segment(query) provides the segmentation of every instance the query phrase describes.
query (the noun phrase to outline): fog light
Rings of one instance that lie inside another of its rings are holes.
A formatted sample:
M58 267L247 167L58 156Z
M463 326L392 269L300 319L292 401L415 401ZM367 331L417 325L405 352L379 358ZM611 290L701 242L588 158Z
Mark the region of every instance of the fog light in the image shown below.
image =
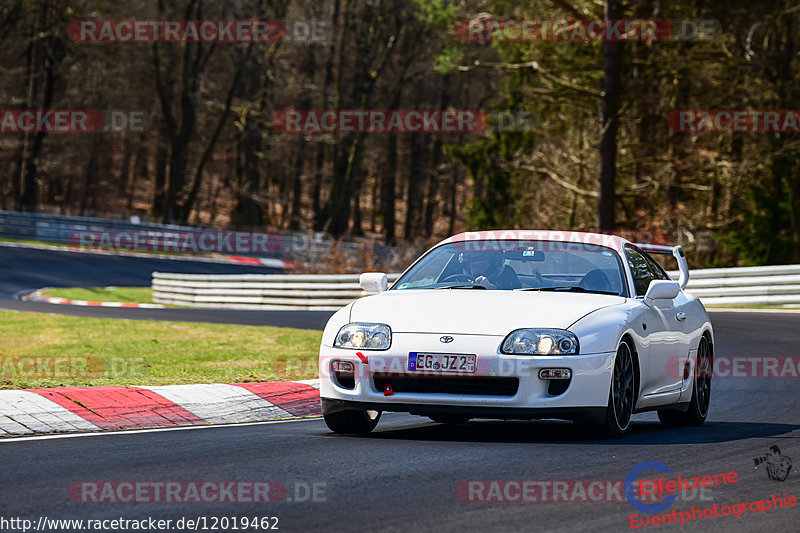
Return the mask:
M336 384L345 389L353 390L355 387L355 366L353 362L336 360L331 362L332 375Z
M539 373L540 379L557 379L566 380L571 379L571 370L567 369L542 369Z
M352 362L346 361L332 361L332 370L335 372L350 373L354 373L354 366Z

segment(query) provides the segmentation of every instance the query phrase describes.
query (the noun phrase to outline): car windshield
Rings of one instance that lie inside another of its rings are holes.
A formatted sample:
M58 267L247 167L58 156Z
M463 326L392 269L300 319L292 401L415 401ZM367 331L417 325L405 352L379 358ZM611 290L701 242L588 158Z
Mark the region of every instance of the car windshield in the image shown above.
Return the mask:
M620 257L614 250L598 245L546 241L471 241L446 244L433 249L422 258L392 286L392 290L425 289L451 289L528 290L601 293L626 296L627 292Z

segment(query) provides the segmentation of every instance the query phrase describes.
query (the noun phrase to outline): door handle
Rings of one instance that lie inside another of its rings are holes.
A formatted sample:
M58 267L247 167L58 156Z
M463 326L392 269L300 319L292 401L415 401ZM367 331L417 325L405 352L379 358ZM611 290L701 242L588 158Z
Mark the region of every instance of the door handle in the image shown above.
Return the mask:
M688 315L684 312L678 312L676 315L676 319L681 322L686 320L687 316Z

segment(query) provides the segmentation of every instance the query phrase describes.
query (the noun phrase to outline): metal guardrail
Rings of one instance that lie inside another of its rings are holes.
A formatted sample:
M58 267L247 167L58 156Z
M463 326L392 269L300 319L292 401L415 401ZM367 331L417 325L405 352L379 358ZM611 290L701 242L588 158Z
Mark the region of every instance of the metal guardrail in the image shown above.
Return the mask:
M358 275L222 275L178 274L155 272L152 279L153 299L156 303L202 307L277 310L336 310L365 295L358 285ZM691 271L687 291L699 297L705 305L724 306L772 305L800 305L800 265L697 270ZM391 283L400 275L395 273L387 275ZM669 273L676 280L678 271Z
M365 295L359 285L359 275L263 275L259 274L231 275L182 274L154 272L152 276L153 303L199 307L273 310L336 310ZM395 281L400 274L389 274L389 282Z
M705 305L716 306L749 306L774 305L787 306L800 305L800 265L780 265L752 267L704 269L691 271L687 291L700 298ZM673 278L677 278L677 272L668 272Z

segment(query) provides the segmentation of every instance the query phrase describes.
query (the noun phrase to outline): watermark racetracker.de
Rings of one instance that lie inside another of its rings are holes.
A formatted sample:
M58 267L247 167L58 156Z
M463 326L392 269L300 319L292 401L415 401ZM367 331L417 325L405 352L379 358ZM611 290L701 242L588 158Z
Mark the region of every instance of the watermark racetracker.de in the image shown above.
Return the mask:
M758 379L800 379L800 356L736 356L714 355L712 361L706 359L702 360L698 373L701 378L707 377L729 379L745 378ZM694 372L694 367L698 364L696 356L674 356L667 361L666 370L670 376L688 379Z
M510 132L532 131L541 124L539 117L530 111L515 110L413 109L342 109L302 110L288 109L278 111L274 114L272 124L275 130L281 132L311 134L334 133L457 133Z
M143 132L148 130L152 123L152 118L149 112L142 110L93 110L89 109L77 110L25 109L8 109L0 111L0 134L21 133L90 133Z
M722 35L722 27L718 20L710 19L526 19L474 18L460 21L456 24L455 33L460 39L468 42L511 41L589 42L598 41L625 42L701 41L715 40Z
M456 495L460 501L472 503L484 502L509 503L576 503L580 502L609 503L621 503L626 502L625 480L579 479L545 480L526 479L474 479L460 481L456 488ZM683 501L707 501L713 498L708 488L690 488L681 490L668 498L670 503L677 498ZM652 492L640 496L638 486L634 486L631 490L642 501L657 504L664 501L664 494Z
M736 133L798 133L800 129L800 110L757 110L739 109L737 110L673 110L667 117L668 126L671 131L678 133L698 133L713 132Z
M143 377L147 371L146 357L91 356L0 356L0 379L51 379L108 377L123 378Z
M302 250L305 243L292 239L287 240L281 234L273 232L249 232L206 230L180 230L176 231L132 230L130 231L83 231L71 232L67 238L67 243L86 251L145 252L198 254L211 253L272 254L287 251L287 244L296 245Z
M332 36L332 26L329 22L321 20L215 20L211 19L195 20L103 20L73 20L68 27L68 37L75 42L104 43L271 43L285 41L310 44L328 42Z
M290 503L321 502L327 501L327 482L294 481L287 484L273 480L252 481L218 480L173 481L155 480L109 480L103 481L83 480L72 483L68 489L70 500L82 504L185 504L189 503L210 504Z

